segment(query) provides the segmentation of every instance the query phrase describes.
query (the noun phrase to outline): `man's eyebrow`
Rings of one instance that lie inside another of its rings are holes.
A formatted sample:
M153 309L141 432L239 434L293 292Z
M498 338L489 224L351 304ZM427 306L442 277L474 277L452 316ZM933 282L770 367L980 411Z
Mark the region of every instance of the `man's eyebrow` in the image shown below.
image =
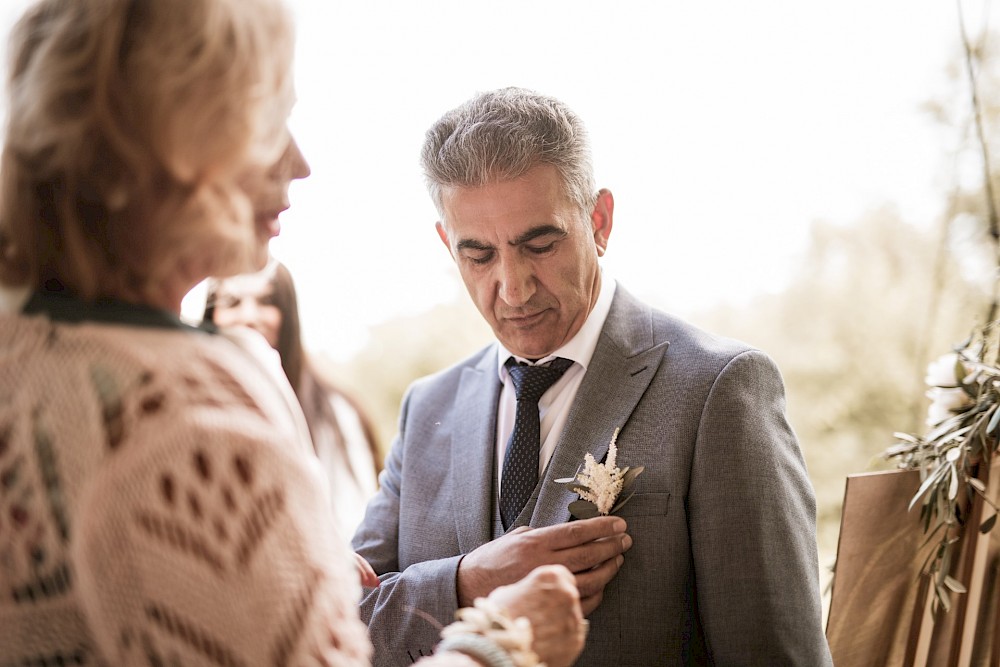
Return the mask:
M494 249L493 245L473 239L464 239L458 242L457 247L458 250L463 250L486 251Z
M550 224L538 226L528 230L515 239L509 242L509 245L515 246L527 243L541 236L554 235L561 237L565 237L567 233L564 229Z

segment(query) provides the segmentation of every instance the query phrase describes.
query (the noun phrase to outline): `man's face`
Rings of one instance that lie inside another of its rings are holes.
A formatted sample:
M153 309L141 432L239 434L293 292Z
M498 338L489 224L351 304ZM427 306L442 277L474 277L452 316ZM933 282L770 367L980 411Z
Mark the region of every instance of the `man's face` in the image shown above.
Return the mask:
M600 293L599 255L603 254L611 228L613 201L609 192L601 190L595 210L587 215L568 199L555 166L538 165L516 180L494 183L481 187L448 187L442 193L443 221L438 223L438 233L455 260L465 284L479 311L491 326L497 338L511 353L536 360L550 354L572 338L581 328Z

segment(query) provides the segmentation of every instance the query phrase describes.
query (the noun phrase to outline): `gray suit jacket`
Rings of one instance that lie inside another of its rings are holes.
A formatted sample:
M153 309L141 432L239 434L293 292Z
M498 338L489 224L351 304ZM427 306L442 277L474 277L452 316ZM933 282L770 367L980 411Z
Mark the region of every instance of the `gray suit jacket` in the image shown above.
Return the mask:
M784 390L778 370L765 354L734 341L715 337L637 301L619 286L598 344L551 461L516 525L546 526L570 520L567 506L577 496L552 480L573 475L588 451L601 461L618 426L618 465L646 466L636 481L636 494L620 512L635 543L590 620L590 634L578 665L769 665L832 665L822 628L815 532L815 500L798 445L784 415ZM398 433L381 476L381 487L354 539L354 547L380 573L381 587L367 591L360 608L369 625L377 666L405 665L432 651L440 625L450 623L456 609L456 569L462 556L494 537L495 422L499 392L494 345L461 363L413 384L403 400Z

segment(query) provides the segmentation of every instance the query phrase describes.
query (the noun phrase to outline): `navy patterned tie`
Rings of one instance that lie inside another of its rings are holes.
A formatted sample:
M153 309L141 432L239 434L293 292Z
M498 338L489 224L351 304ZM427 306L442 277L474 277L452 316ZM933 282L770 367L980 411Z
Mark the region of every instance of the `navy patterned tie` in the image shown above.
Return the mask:
M537 483L539 463L540 439L540 425L538 400L563 374L574 363L568 359L556 358L546 366L519 365L512 356L505 364L510 374L516 393L515 423L505 454L502 473L500 507L502 523L505 530L514 522L524 507Z

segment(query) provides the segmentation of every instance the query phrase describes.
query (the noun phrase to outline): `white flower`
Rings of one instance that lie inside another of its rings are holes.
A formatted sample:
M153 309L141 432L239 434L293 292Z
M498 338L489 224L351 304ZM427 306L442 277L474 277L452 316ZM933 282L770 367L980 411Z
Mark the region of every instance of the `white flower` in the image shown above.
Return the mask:
M614 506L623 486L625 474L630 468L619 469L616 465L617 448L616 443L618 430L616 430L610 444L605 464L598 463L590 452L585 455L584 469L576 477L577 481L584 485L584 489L579 487L574 488L582 498L594 504L601 515L608 515Z
M957 369L959 368L960 358L957 353L950 353L942 356L927 366L927 374L924 381L928 386L937 387L953 388L958 386L962 381L967 370L963 363L961 367L964 371L962 376L958 376Z
M456 613L457 620L444 628L440 633L442 638L463 634L476 634L489 638L506 651L516 667L545 667L544 663L540 663L539 658L532 649L533 635L531 621L526 617L510 618L494 600L487 598L476 598L473 607L460 608Z
M928 409L927 424L933 426L938 424L971 405L975 402L964 389L935 386L926 392L926 396L933 401Z

